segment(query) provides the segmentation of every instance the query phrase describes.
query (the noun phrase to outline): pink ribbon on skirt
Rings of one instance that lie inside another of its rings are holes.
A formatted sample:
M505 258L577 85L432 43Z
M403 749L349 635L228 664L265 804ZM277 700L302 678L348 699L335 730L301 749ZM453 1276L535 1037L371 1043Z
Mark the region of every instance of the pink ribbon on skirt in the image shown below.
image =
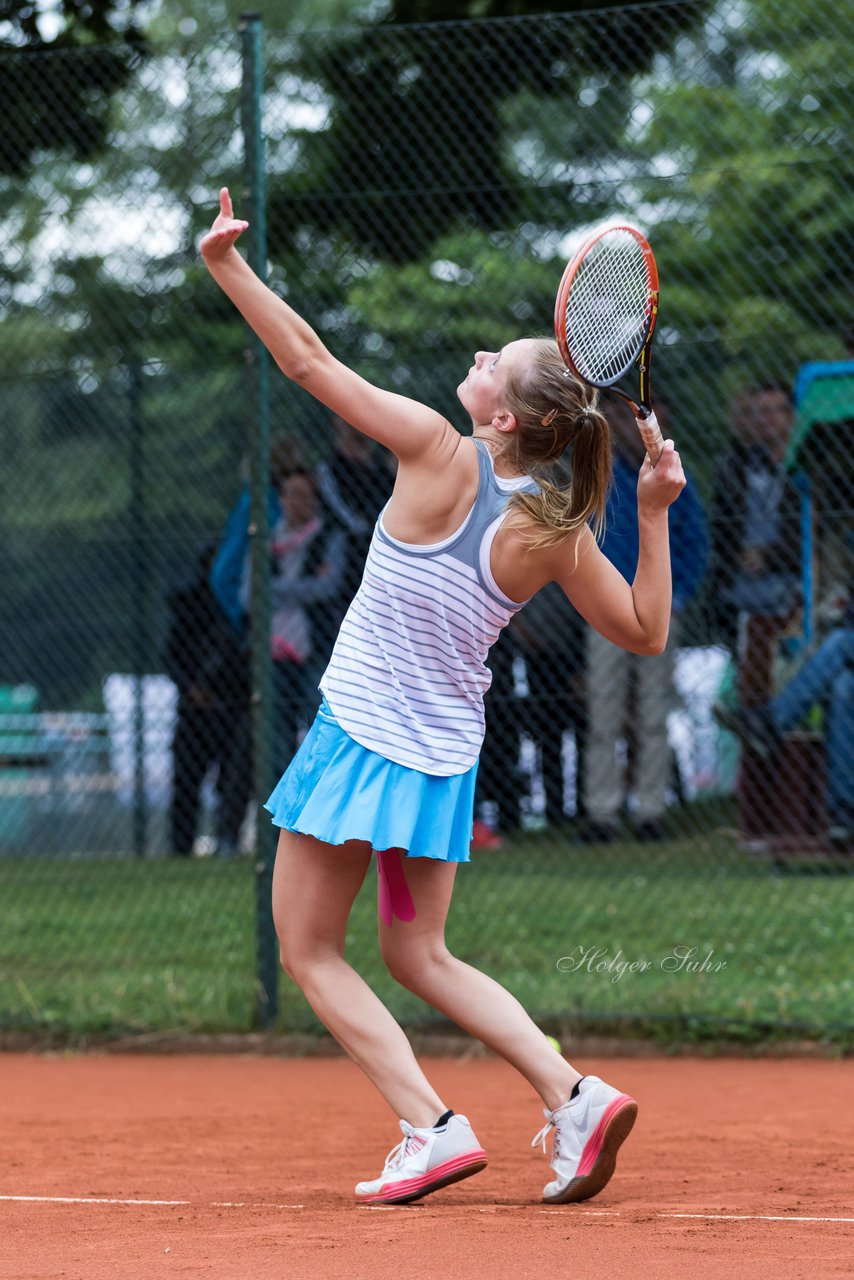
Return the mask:
M396 849L377 851L379 886L379 915L385 925L392 925L394 915L404 921L410 921L415 918L415 906L404 873L400 851Z

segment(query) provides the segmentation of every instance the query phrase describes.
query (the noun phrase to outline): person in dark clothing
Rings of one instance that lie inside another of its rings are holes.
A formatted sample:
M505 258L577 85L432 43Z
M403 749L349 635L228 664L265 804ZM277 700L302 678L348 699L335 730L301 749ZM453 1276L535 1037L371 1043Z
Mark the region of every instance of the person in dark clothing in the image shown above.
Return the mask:
M497 849L504 843L500 833L510 833L518 829L521 823L520 797L528 783L519 766L520 736L520 702L516 695L513 668L514 659L519 652L513 634L513 627L508 627L498 638L490 650L488 665L493 678L484 700L486 729L481 752L475 797L475 812L487 805L492 809L495 822L474 818L472 847L478 849Z
M539 747L546 819L549 826L563 826L567 821L564 800L565 791L564 740L567 732L572 733L575 749L575 817L586 816L582 784L586 739L587 717L585 691L585 624L566 596L555 583L550 583L515 617L511 626L524 658L528 695L526 707L526 728Z
M370 438L357 431L334 413L330 418L334 437L334 453L314 469L319 499L330 515L348 535L347 562L337 595L329 601L330 619L334 613L336 619L330 627L330 651L339 626L360 584L364 565L378 515L391 496L394 480L392 473L379 459L377 446Z
M710 605L716 636L736 655L738 698L745 709L768 702L773 692L773 666L779 643L801 602L800 565L800 498L785 465L793 424L793 405L787 389L776 384L750 388L734 401L732 442L720 461L710 510L711 528ZM741 830L746 837L764 836L775 803L768 769L760 757L750 751L741 758L737 787Z
M793 409L787 388L769 384L744 393L734 402L733 439L720 461L710 507L711 554L708 585L714 622L718 636L730 649L735 647L740 613L769 619L769 630L778 633L782 624L770 622L788 617L799 601L800 529L800 497L786 472L785 459L793 422Z
M524 614L518 614L490 650L489 666L494 678L485 699L486 728L477 780L476 805L490 807L496 825L479 818L474 825L472 848L495 849L503 844L502 835L511 833L521 826L521 795L528 790L528 780L519 766L520 733L527 732L538 746L545 803L545 817L549 826L560 827L568 821L564 806L565 776L563 753L565 732L573 733L576 751L576 816L583 816L583 797L580 784L586 720L584 697L584 624L556 583L547 585L527 604ZM516 657L523 657L528 694L523 701L516 694L513 666Z
M217 543L207 545L199 558L196 575L190 583L173 591L169 598L171 621L163 656L165 671L178 688L177 722L173 742L173 785L170 809L170 853L175 856L191 856L197 832L202 786L209 769L218 765L216 788L218 802L216 819L217 849L231 851L236 847L250 792L251 777L232 750L234 706L243 704L248 698L245 669L233 632L210 587L209 575Z

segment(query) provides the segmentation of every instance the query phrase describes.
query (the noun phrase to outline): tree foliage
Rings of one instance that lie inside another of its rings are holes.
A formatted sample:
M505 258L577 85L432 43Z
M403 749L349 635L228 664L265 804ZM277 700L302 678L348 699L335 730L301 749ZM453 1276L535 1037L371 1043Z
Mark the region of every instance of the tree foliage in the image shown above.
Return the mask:
M300 162L271 193L271 228L281 242L304 228L325 234L338 229L363 253L397 262L413 261L459 220L487 230L514 226L533 212L538 219L556 214L578 195L572 173L615 142L614 130L624 127L631 81L683 32L697 26L710 0L665 8L658 22L650 22L648 4L632 0L617 12L600 0L556 0L524 4L514 0L393 0L379 28L370 25L307 43L295 57L296 72L319 82L332 105L327 129L302 133ZM534 182L519 171L508 130L513 104L523 95L540 122L553 112L569 126L560 180ZM596 128L584 106L585 92L598 102ZM460 23L458 18L503 19ZM425 24L416 31L403 25L414 22ZM603 100L591 86L604 88Z
M840 11L827 0L751 0L750 23L730 28L718 58L709 59L701 37L686 43L658 80L647 87L652 112L638 149L649 167L669 174L643 185L655 222L656 245L667 290L661 308L674 337L701 344L707 357L727 364L731 386L760 377L791 378L801 359L842 357L841 331L854 320L849 284L838 268L854 254L854 160L849 129L854 82L845 22L839 31Z
M21 176L42 152L67 151L78 159L89 159L103 150L108 138L110 101L113 94L130 80L145 54L145 40L133 14L144 0L85 0L59 0L52 13L61 20L56 34L43 35L44 17L34 0L7 0L2 11L4 36L0 39L0 94L8 119L0 135L0 173Z

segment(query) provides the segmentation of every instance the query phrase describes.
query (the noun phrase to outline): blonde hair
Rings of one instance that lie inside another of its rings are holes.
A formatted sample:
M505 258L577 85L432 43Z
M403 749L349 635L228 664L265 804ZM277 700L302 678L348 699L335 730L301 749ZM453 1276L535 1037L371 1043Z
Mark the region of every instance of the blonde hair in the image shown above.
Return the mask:
M553 339L533 339L532 356L522 369L508 375L505 394L506 407L515 415L517 426L500 455L516 472L530 474L540 485L539 494L516 492L510 505L528 515L538 528L527 536L531 548L547 547L562 541L593 519L593 534L598 538L604 528L605 508L611 477L611 441L608 421L598 408L598 394L568 370ZM562 457L569 446L572 450L569 473Z

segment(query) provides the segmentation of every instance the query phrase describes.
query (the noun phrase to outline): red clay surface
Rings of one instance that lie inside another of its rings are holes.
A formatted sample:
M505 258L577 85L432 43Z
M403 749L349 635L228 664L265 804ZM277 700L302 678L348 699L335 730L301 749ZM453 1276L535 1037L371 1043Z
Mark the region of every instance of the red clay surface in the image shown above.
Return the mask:
M242 1056L0 1056L0 1276L5 1280L191 1277L262 1280L268 1277L447 1280L465 1277L598 1280L741 1277L850 1277L854 1259L854 1063L817 1060L577 1059L575 1065L632 1093L640 1104L639 1120L621 1153L615 1177L599 1196L583 1205L545 1206L539 1197L550 1173L546 1156L529 1144L542 1123L540 1100L514 1070L497 1059L421 1059L446 1104L468 1115L491 1161L486 1171L408 1207L356 1207L351 1194L356 1180L377 1175L400 1135L395 1116L348 1059L292 1060ZM5 1199L15 1197L82 1197L87 1203ZM187 1201L181 1204L114 1204L115 1200Z

